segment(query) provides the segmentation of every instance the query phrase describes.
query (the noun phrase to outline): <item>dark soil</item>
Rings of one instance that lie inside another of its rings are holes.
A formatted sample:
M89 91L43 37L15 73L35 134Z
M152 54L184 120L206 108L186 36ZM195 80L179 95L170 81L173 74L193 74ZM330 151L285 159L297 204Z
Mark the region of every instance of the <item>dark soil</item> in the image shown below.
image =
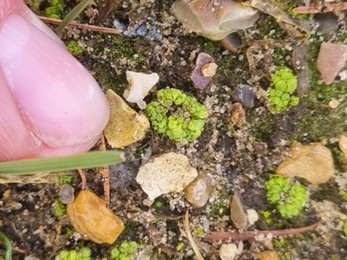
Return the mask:
M151 131L142 142L125 148L127 160L124 164L110 167L111 197L110 207L125 223L125 230L114 245L98 244L82 239L74 230L66 216L55 217L53 205L58 196L60 186L58 182L47 184L32 183L24 184L0 184L0 229L10 238L14 251L14 259L23 259L28 255L42 259L53 259L59 251L89 247L92 251L92 259L110 259L110 250L124 240L136 241L139 245L137 259L195 259L191 246L183 232L183 220L186 209L190 207L190 222L194 238L204 258L210 260L219 259L218 252L221 242L209 242L197 235L198 231L236 230L229 218L229 202L233 193L238 192L247 208L255 209L261 217L251 229L272 230L307 226L321 219L321 224L311 232L270 240L244 242L243 250L235 259L257 259L256 254L266 250L275 250L282 259L347 259L347 239L343 232L343 222L347 219L346 184L346 165L337 143L339 135L346 134L346 106L347 82L338 79L328 86L321 83L315 64L320 44L323 40L347 44L345 10L336 14L337 28L323 35L314 30L302 53L308 56L305 66L309 69L308 78L300 82L299 89L310 86L301 93L299 105L279 114L269 113L266 97L266 91L270 85L272 70L283 65L295 69L293 50L303 45L303 41L291 37L279 25L273 17L263 14L255 26L239 33L243 41L242 49L235 53L226 52L219 44L185 30L171 14L170 9L173 0L153 1L125 0L118 4L113 11L106 16L100 25L111 28L115 19L126 26L127 34L114 35L68 28L62 38L67 43L75 40L85 46L84 52L76 57L88 68L105 90L111 88L121 96L126 85L125 70L159 73L160 81L155 88L175 87L195 96L199 101L210 104L208 120L203 134L197 141L186 143L175 143ZM289 146L294 140L305 143L324 141L334 154L336 174L328 183L316 186L301 181L310 191L310 201L299 216L289 221L280 217L266 201L264 183L283 158ZM161 207L147 206L143 202L147 197L135 180L140 162L140 155L150 147L154 156L172 151L187 155L191 163L199 172L209 174L217 184L210 200L205 207L198 209L187 202L182 194L168 194L160 197ZM218 69L210 85L203 91L195 89L189 77L199 52L206 52L215 59ZM231 123L231 105L236 102L233 93L239 84L247 84L257 89L254 107L245 107L247 124L236 126ZM87 188L103 197L103 185L101 175L90 169L87 173ZM94 22L97 18L94 11L106 12L100 6L92 5L78 20L83 23ZM252 46L258 46L252 52L256 65L250 69L246 51ZM332 98L342 101L338 109L329 109L328 104ZM81 188L81 181L76 172L72 185L78 192ZM258 44L260 40L284 40L286 44ZM76 3L72 0L66 0L63 13L68 13ZM41 15L49 2L44 0L35 12ZM272 212L270 223L260 214L263 210ZM302 5L301 1L289 1L292 6ZM151 101L154 91L145 100ZM310 16L309 21L314 25L315 19ZM325 1L310 1L321 4ZM4 246L0 253L4 255Z

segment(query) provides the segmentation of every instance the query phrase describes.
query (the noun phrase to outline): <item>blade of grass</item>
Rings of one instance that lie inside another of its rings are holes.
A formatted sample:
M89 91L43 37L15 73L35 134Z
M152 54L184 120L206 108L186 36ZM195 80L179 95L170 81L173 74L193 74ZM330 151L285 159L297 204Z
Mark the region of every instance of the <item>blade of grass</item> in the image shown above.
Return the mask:
M79 168L83 169L90 168L100 167L106 165L112 164L116 164L122 161L121 156L119 152L111 151L93 151L93 152L61 157L30 159L6 162L0 162L0 175L9 174L21 175L22 174L45 172L56 171L62 171L71 170Z
M66 15L62 21L62 23L57 27L56 32L58 36L62 36L61 35L65 27L75 19L87 6L91 4L93 0L83 0L77 5Z
M3 241L4 239L5 247L6 247L5 260L12 260L12 249L10 240L5 233L4 233L0 231L0 237Z

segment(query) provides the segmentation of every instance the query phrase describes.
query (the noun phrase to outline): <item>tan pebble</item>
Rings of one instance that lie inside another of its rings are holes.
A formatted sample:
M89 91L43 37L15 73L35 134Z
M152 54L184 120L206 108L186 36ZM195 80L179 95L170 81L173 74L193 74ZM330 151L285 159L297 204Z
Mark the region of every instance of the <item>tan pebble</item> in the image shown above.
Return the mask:
M213 77L216 73L216 69L217 71L218 65L215 63L206 63L206 64L202 66L201 70L201 74L205 77Z
M271 251L267 250L268 251L264 251L256 254L257 258L260 260L280 260L279 256L278 255L275 251Z
M203 207L207 202L214 188L211 178L204 174L200 174L199 176L184 189L185 197L190 203L197 207Z
M347 160L347 136L343 135L341 135L339 139L339 146L340 148L344 154Z
M73 202L67 205L67 212L72 224L77 231L87 239L91 240L97 243L104 243L113 244L124 229L124 224L110 209L106 207L106 202L90 191L86 190L82 190Z
M246 122L246 113L242 106L242 104L237 102L238 103L234 103L231 108L231 121L234 125L239 126L241 126L245 124Z
M236 255L238 250L236 244L232 243L228 243L230 244L222 244L222 245L219 250L219 255L222 260L232 260L234 259Z
M136 112L136 111L129 107L127 103L118 95L109 89L106 94L107 97L110 104L110 118L108 123L104 131L105 136L108 142L112 147L117 148L123 148L138 141L143 139L147 130L150 128L150 124L148 120L145 115Z
M303 178L313 184L319 184L327 182L333 175L334 171L334 165L332 155L330 150L322 144L317 142L306 145L303 145L298 142L294 142L290 148L291 156L286 158L278 167L275 171L277 173L283 175L287 177L298 177Z
M328 103L330 104L328 104L330 108L334 108L333 109L338 107L340 103L338 100L334 99L333 99Z
M240 197L238 193L235 193L232 198L231 200L230 207L230 217L233 223L237 228L241 230L245 230L247 226L247 215L245 211Z

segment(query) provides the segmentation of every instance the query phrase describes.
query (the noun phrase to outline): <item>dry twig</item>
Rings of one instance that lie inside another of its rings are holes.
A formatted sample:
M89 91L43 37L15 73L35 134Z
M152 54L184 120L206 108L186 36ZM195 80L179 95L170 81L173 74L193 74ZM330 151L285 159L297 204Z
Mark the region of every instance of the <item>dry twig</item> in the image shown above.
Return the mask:
M292 235L307 232L315 228L319 223L320 222L317 222L313 224L305 227L289 229L281 230L263 230L249 231L245 231L241 233L235 232L210 232L206 234L205 234L204 238L207 240L220 240L224 241L229 240L237 240L241 241L252 240L256 238L258 236L264 236L271 235L275 237Z
M189 225L189 209L187 209L185 215L184 224L184 228L188 239L198 260L204 260L200 252L198 247L195 242L192 236Z
M87 181L86 180L86 176L84 170L80 169L77 169L82 181L82 188L83 190L86 189L86 185Z
M76 23L78 22L72 22L67 25L67 27L72 27L85 30L89 30L101 32L106 33L114 34L118 34L122 33L122 30L118 29L111 28L98 26L86 24ZM44 21L43 22L55 25L58 25L62 23L62 20L39 16L40 20Z
M300 14L305 14L324 13L333 12L338 11L347 10L347 2L342 2L344 3L337 3L327 4L323 6L320 7L316 6L301 6L293 9L294 12Z

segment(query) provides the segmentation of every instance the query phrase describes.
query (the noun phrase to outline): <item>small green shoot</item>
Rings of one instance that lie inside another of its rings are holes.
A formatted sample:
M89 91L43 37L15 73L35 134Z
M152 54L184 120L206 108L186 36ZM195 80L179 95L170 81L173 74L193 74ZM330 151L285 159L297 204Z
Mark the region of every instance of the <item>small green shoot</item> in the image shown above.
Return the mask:
M10 240L6 234L0 231L0 239L2 239L4 241L6 250L5 256L5 260L12 260L12 249Z
M347 220L345 220L343 227L343 231L345 236L347 236Z
M50 6L45 9L45 16L50 17L48 18L60 19L61 13L62 15L63 5L63 0L50 0Z
M75 19L79 14L83 12L85 8L91 4L93 0L82 0L79 4L74 7L64 18L62 21L62 23L57 27L56 32L60 37L65 27ZM54 0L52 1L56 1L58 0Z
M120 153L113 151L93 151L91 152L74 155L58 157L46 158L29 159L13 161L5 162L0 162L0 175L4 175L8 174L19 175L24 174L45 172L62 171L100 167L106 165L112 164L116 164L122 161Z
M69 174L63 174L65 175L60 175L58 179L58 181L59 185L68 184L72 184L73 180L74 182L75 175Z
M66 213L66 208L64 204L59 200L61 199L56 199L54 202L53 206L54 210L54 214L56 217L60 217L65 215Z

